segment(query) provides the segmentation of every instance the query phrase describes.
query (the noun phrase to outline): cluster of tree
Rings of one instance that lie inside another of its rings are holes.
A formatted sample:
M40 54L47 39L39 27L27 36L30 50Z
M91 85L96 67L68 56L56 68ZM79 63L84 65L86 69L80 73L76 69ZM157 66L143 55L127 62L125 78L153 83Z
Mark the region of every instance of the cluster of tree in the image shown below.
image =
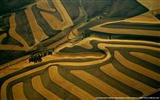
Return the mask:
M85 38L89 37L90 35L90 33L84 33L84 32L79 36L78 37L78 41L83 40Z
M32 62L37 63L42 61L42 57L49 55L52 55L52 50L46 50L48 51L44 51L36 53L30 56L32 57L29 58L29 62Z

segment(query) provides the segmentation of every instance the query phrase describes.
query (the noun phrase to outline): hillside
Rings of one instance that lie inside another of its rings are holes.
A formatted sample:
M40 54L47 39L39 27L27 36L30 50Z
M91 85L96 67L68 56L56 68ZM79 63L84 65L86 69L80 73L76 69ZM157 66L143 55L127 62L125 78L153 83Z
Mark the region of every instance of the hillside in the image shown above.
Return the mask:
M74 100L83 99L88 100L105 98L114 97L120 97L134 99L136 99L131 97L137 97L138 100L160 91L160 52L159 48L160 32L160 5L160 1L158 0L151 1L137 0L29 0L25 1L19 0L0 0L0 73L1 99L6 100L15 99L13 100L28 99L44 99L57 100L61 99Z

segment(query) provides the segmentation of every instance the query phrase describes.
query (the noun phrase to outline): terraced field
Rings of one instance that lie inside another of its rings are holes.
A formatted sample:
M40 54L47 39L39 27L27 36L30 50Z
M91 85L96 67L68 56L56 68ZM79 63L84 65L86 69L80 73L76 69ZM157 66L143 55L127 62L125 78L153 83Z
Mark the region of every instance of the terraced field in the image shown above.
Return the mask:
M151 8L147 3L140 0L131 0L129 4L128 1L112 0L96 2L97 1L90 2L83 0L79 0L75 1L71 0L68 1L64 0L45 0L33 1L31 0L30 3L23 3L25 9L18 10L6 8L11 14L7 15L3 13L0 20L2 23L0 27L0 55L1 53L0 61L0 96L1 100L61 100L80 100L78 99L86 100L109 99L141 99L160 91L160 46L159 42L160 36L160 29L159 31L160 21L158 15L159 7ZM36 63L30 61L31 58L39 61ZM158 95L153 98L159 99ZM121 12L118 17L118 12ZM12 1L11 4L15 5Z

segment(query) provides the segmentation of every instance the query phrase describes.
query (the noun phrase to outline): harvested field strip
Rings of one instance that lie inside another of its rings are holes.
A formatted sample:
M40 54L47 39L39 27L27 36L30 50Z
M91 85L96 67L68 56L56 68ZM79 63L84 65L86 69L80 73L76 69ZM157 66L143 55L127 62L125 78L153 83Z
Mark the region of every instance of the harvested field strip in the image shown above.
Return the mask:
M21 82L17 84L12 87L12 91L14 100L27 100L27 99L24 93L23 86L23 82Z
M135 52L130 52L130 54L141 59L156 65L159 66L160 66L160 59L156 57L143 53Z
M144 67L130 61L125 58L117 51L116 50L114 55L117 60L120 61L121 64L130 69L142 74L146 76L151 78L160 82L160 74L158 74L145 68Z
M40 76L36 76L32 78L32 84L35 90L45 97L46 99L51 100L63 100L60 98L59 97L48 90L43 86ZM38 81L38 85L37 83Z
M94 100L95 98L91 95L83 90L72 83L68 81L59 75L58 70L56 66L51 66L49 69L49 75L52 81L57 84L59 85L73 94L83 100Z
M121 97L125 97L129 96L125 94L114 88L102 81L88 73L82 70L72 70L71 73L83 80L94 87L98 89L104 93L112 97L118 97L116 96Z
M141 82L134 79L120 72L116 69L114 67L111 63L109 64L103 66L102 65L100 69L105 73L110 76L114 78L127 85L140 91L142 91L144 95L145 95L149 94L150 91L155 91L155 89L145 84L141 83Z
M25 11L27 17L29 21L30 27L33 33L33 35L35 39L36 43L38 43L43 40L48 38L48 36L44 33L42 29L37 23L34 15L32 11L32 7L31 9L32 6L28 6L28 9L26 10Z

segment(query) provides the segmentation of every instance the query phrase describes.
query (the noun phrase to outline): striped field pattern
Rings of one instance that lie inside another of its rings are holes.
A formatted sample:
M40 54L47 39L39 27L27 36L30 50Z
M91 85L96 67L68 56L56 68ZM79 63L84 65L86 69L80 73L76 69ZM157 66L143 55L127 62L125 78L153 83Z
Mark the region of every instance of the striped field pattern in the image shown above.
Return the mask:
M118 7L126 1L116 0L108 2L102 0L103 2L92 3L105 6L104 7L98 6L100 11L105 13L93 16L97 9L96 6L92 5L88 9L89 2L82 0L78 0L74 2L74 0L36 0L36 2L28 5L23 9L6 16L0 17L0 21L4 20L5 25L7 23L8 28L2 27L0 25L0 60L3 62L0 62L0 96L1 100L82 100L111 99L141 99L138 97L145 97L160 91L160 43L151 39L159 39L160 35L160 29L159 31L160 21L157 16L159 12L159 8L157 8L146 10L149 6L146 2L141 5L142 0L131 0L131 4L135 4L127 9L129 13L123 12L123 7L118 9L124 13L121 13L123 18L116 17L117 13L114 8L116 3ZM40 52L44 50L53 50L52 55L48 55L42 58L42 62L34 63L29 61L30 56L32 55L34 51ZM127 40L125 37L120 38L123 35L127 36ZM113 13L107 10L113 10ZM141 39L132 38L137 37ZM128 97L134 97L132 98L126 98ZM149 38L148 40L144 38Z
M62 55L60 60L55 60L47 61L47 64L40 64L30 70L26 71L28 69L21 70L18 72L21 73L16 75L17 72L15 72L13 77L10 78L3 83L2 88L1 96L2 100L9 99L19 100L36 99L40 99L57 100L61 99L78 100L78 99L89 100L96 99L96 97L141 97L149 95L159 90L160 86L160 66L157 64L160 62L159 51L159 45L155 43L149 42L130 41L124 40L125 41L113 40L111 41L98 38L91 37L83 40L80 42L85 42L92 47L90 48L85 48L78 44L66 47L65 45L63 49L59 50L59 55ZM101 58L96 57L98 52L102 54ZM69 54L73 57L66 58L65 54ZM89 51L89 53L93 52L93 56L87 55ZM54 53L50 58L58 56L58 54L54 55ZM128 42L132 44L131 46L128 46ZM77 48L79 52L75 51Z

